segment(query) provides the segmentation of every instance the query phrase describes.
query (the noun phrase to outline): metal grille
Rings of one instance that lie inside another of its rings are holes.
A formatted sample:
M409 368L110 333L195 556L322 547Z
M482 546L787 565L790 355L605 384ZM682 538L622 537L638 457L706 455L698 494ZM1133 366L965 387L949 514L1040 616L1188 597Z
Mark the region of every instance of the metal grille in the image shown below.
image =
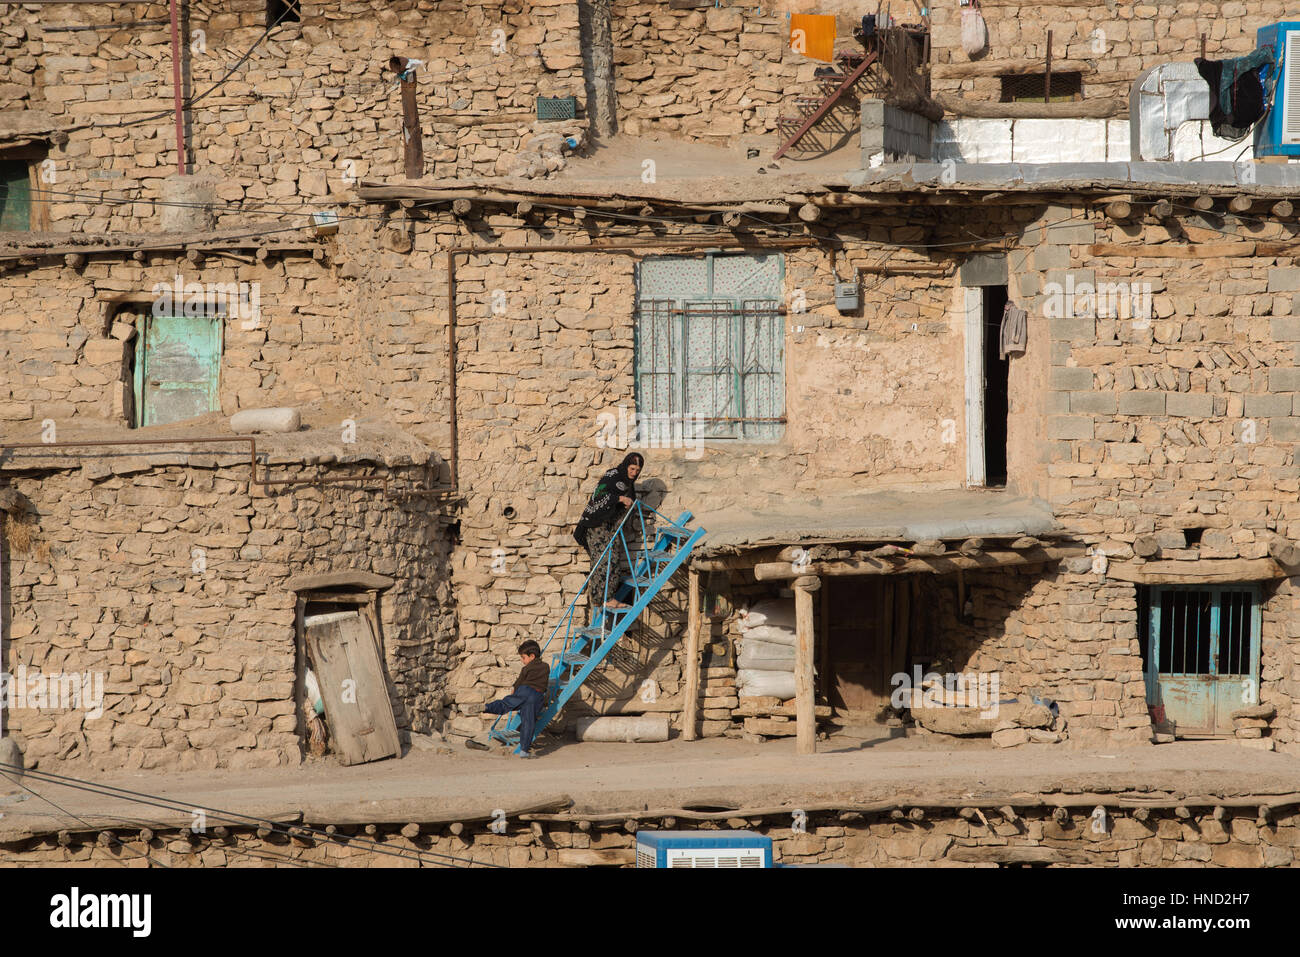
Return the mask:
M1253 632L1253 593L1248 590L1164 590L1159 593L1159 636L1157 670L1161 675L1250 675L1253 645L1257 639Z
M643 295L636 320L637 416L651 428L679 429L683 439L742 439L759 441L780 439L784 421L784 321L780 301L783 279L780 257L766 256L661 257L641 263L637 280Z
M1037 73L1006 75L1001 76L1001 102L1027 101L1031 102L1058 101L1075 101L1083 99L1082 86L1082 74L1078 72L1053 72L1050 76L1050 91L1046 72Z

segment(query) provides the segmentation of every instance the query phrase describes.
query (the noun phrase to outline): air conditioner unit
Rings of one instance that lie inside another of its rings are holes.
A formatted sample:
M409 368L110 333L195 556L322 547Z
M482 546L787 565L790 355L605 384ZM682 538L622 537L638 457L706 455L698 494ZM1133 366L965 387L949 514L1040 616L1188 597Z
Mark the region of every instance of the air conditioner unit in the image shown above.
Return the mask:
M1300 21L1286 21L1260 28L1257 32L1257 48L1271 47L1277 60L1276 68L1280 73L1274 86L1268 113L1256 128L1254 154L1258 157L1267 155L1300 156ZM1267 91L1274 68L1266 67L1260 74Z
M652 868L674 868L747 869L772 867L772 843L770 838L741 830L723 830L719 831L637 831L636 866Z

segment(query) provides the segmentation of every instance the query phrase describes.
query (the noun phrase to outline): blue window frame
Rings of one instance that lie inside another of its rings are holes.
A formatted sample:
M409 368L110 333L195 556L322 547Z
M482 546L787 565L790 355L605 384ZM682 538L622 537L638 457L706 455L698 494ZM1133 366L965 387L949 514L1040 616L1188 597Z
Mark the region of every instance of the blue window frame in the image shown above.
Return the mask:
M783 285L784 265L783 256L711 253L700 256L648 258L637 264L638 307L635 326L637 416L681 428L685 438L775 441L782 437L785 422Z

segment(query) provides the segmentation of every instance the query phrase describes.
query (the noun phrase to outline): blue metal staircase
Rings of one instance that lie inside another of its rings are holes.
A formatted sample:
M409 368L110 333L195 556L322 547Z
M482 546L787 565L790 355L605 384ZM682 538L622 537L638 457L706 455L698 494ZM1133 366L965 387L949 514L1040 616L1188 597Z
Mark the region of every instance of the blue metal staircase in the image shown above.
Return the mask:
M611 555L611 550L619 549L630 572L619 581L609 581L613 562L606 563L604 580L593 582L591 572L542 648L543 659L552 648L548 693L535 730L538 736L599 665L682 564L707 530L688 527L693 513L685 511L674 521L636 500L622 519L601 557ZM519 714L515 712L496 718L488 737L511 747L519 744ZM577 606L583 595L589 596L590 622L584 625ZM621 609L605 609L605 604L614 599L629 605Z

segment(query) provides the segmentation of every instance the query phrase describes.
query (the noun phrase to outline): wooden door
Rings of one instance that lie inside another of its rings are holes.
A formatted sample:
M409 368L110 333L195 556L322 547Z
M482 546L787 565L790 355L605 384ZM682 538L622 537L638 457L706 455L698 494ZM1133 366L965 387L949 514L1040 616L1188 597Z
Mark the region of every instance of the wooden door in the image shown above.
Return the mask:
M879 576L865 576L858 578L824 578L823 587L828 589L828 661L822 665L829 669L830 705L845 711L863 712L877 718L888 707L894 686L891 680L894 675L905 670L907 655L905 623L909 620L911 588L908 579Z
M222 320L217 316L157 316L146 314L138 318L135 394L140 426L170 423L220 410L218 391L221 350Z
M333 748L347 765L367 762L398 755L400 748L392 707L388 696L377 643L366 618L356 610L309 616L304 621L306 644L320 687Z

